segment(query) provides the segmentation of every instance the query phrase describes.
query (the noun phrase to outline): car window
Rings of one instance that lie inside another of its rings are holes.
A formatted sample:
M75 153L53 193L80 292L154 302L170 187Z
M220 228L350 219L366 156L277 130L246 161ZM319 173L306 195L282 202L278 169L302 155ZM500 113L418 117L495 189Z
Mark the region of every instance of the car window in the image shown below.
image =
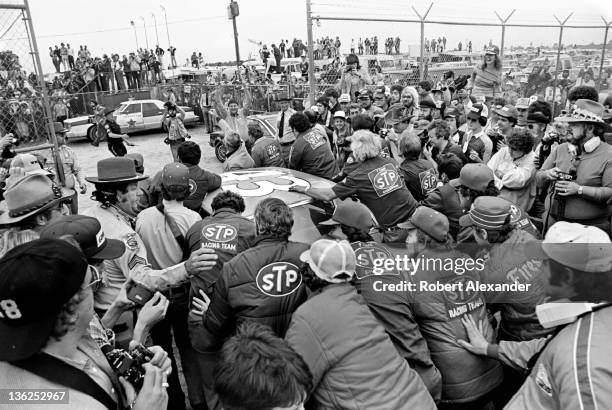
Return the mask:
M158 108L156 104L152 103L143 103L142 106L143 116L153 116L161 114L161 110Z
M141 104L131 104L121 113L124 114L128 114L139 113L141 110Z
M119 113L123 112L126 108L127 106L128 108L128 104L122 103L123 104L118 105L120 106L115 110Z

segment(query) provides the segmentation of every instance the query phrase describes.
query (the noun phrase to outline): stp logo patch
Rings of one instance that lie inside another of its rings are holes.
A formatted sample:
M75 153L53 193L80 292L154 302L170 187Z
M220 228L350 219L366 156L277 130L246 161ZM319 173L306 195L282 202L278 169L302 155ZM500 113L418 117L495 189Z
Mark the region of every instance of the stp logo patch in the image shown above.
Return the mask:
M228 242L233 240L237 237L238 233L236 228L230 225L224 224L211 224L206 226L202 229L202 233L207 240L215 242L222 242L220 243Z
M269 296L276 297L286 296L294 292L302 284L302 276L298 271L298 267L292 263L284 262L276 262L265 266L259 270L256 279L257 286L261 292Z
M356 255L356 275L358 279L361 279L368 276L374 275L375 260L382 259L390 259L392 256L388 249L381 245L374 243L356 243L352 245ZM389 273L396 274L396 272L384 272Z
M379 198L382 197L402 187L402 182L399 173L394 165L389 163L379 168L373 170L368 173L368 177Z

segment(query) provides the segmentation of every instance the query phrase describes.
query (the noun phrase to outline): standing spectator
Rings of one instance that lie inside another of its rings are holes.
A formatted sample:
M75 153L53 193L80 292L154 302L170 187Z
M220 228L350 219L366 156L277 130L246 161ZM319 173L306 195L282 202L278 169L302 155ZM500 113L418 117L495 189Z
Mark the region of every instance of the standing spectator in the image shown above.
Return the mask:
M348 242L322 239L315 242L302 257L308 264L304 279L313 293L309 300L300 306L293 315L286 339L293 349L303 358L312 373L314 390L311 399L315 408L337 408L350 409L373 408L398 409L402 408L435 409L435 405L420 377L397 352L381 324L377 321L350 282L354 276L357 263L355 253ZM388 383L391 376L395 382Z
M486 49L482 64L475 68L471 76L472 96L477 98L484 97L490 100L501 93L501 77L502 63L499 54L499 49L497 46L493 46Z
M126 89L124 78L123 64L119 59L119 54L113 54L112 57L111 67L112 71L112 75L115 79L117 87L117 91L122 91Z
M155 55L158 61L160 62L162 69L164 69L163 61L163 57L165 53L163 49L158 45L156 45L155 51Z
M272 52L275 60L276 72L278 74L282 73L281 66L281 60L282 56L280 51L278 47L274 44L272 44L271 49L272 47Z
M395 52L396 54L400 54L400 41L401 41L399 36L398 35L395 39L394 45L395 47Z
M68 107L62 98L59 97L54 99L52 107L53 114L55 121L61 123L63 126L64 120L68 119L69 111Z
M285 164L287 164L289 160L289 154L294 141L295 141L296 137L289 123L290 118L297 112L289 106L290 99L287 95L281 94L278 99L280 107L280 111L276 125L278 130L278 139L280 146L282 158Z
M116 91L115 79L112 71L111 62L108 55L104 54L102 59L100 63L100 79L102 86L102 91ZM108 87L110 82L110 88Z
M204 66L204 60L202 52L199 52L198 55L198 68L203 68Z
M279 49L281 53L281 58L285 58L286 56L285 48L285 44L283 40L282 39L279 45Z
M49 54L52 60L52 62L56 70L56 73L60 73L61 59L57 54L55 50L51 47L49 47Z
M166 128L168 131L168 135L165 142L170 145L171 150L174 162L178 162L178 156L177 154L178 146L182 144L187 138L191 138L185 127L184 122L185 113L183 109L170 101L169 101L164 104L166 109L162 117L162 124L165 124Z
M68 61L70 70L74 70L75 66L74 57L74 48L73 50L70 46L70 44L67 44Z
M364 47L363 42L361 38L359 38L358 43L358 51L359 55L363 55ZM353 54L355 53L350 53Z
M68 71L69 67L68 50L63 42L62 44L61 42L60 54L61 62L63 67L63 71Z
M355 48L355 43L354 39L351 39L350 48L350 52L351 54L355 54L356 53Z
M138 90L142 87L140 70L141 71L140 61L139 57L134 54L136 53L130 53L130 60L129 60L132 79L133 88Z
M149 261L153 269L162 270L185 261L188 255L185 236L190 227L202 219L198 214L184 206L183 202L189 194L189 170L184 164L173 163L164 166L161 177L162 203L144 210L138 215L135 230L141 238L150 257ZM192 408L199 408L205 399L194 394L199 387L199 375L195 361L195 352L190 344L187 322L189 299L189 281L163 292L170 303L164 318L151 329L151 334L154 344L161 346L168 354L172 364L172 372L168 379L169 407L179 409L185 408L185 397L180 385L176 363L177 359L173 354L173 339L180 355L182 368L189 392L189 398Z
M171 61L171 66L172 68L176 68L178 66L176 60L175 54L176 52L176 48L171 45L170 45L168 49L169 53L170 51Z
M301 77L304 81L308 81L309 69L309 63L306 58L306 57L305 53L301 56L300 67Z

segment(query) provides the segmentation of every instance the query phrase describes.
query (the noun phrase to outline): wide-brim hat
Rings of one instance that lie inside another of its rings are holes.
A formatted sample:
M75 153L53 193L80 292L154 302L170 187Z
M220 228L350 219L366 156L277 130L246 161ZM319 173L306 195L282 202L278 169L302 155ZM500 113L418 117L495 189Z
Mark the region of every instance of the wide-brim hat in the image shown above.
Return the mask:
M603 105L597 102L585 99L576 100L573 111L565 115L561 116L555 118L555 121L560 121L570 123L587 123L600 124L604 125L605 121L603 120L604 110Z
M123 157L114 157L98 161L97 166L98 177L90 177L84 178L89 182L96 184L110 184L136 182L147 178L147 176L137 174L134 161L132 159Z
M400 123L409 122L413 115L403 115L404 111L403 106L398 104L398 105L393 107L385 114L384 119L385 123L389 125L394 125Z
M76 194L74 190L58 186L50 179L46 175L35 174L25 176L5 191L4 196L5 200L0 203L0 225L10 225L15 224L29 217L40 213L54 206L59 202L66 201Z

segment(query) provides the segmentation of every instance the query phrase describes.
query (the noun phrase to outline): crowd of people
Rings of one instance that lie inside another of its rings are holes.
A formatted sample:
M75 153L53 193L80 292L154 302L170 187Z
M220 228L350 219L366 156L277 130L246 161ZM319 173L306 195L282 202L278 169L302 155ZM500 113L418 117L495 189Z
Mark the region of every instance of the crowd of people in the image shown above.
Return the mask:
M526 409L606 408L611 402L609 340L612 335L612 243L611 239L612 197L611 96L601 105L595 88L579 84L568 91L569 108L555 117L549 103L537 98L505 99L495 92L500 80L494 69L499 50L493 45L464 87L450 81L439 87L426 80L413 86L375 86L360 79L358 61L347 57L347 76L338 88L329 88L306 109L287 95L278 95L277 136L265 136L259 125L249 123L250 95L241 101L213 92L207 107L223 132L227 157L222 168L228 172L265 167L284 167L329 180L329 184L291 185L287 194L335 205L327 220L312 220L320 236L309 244L291 240L296 224L290 205L277 197L263 197L246 214L247 197L221 188L222 177L200 167L202 150L181 125L183 113L170 96L164 114L173 161L153 176L146 176L144 155L123 153L97 162L97 175L84 175L72 150L60 138L66 186L59 185L54 164L32 154L12 154L10 133L0 140L3 159L0 216L0 387L12 389L66 389L71 400L66 408L184 409L186 398L193 409ZM76 190L85 193L90 185L96 205L84 210L75 205ZM100 124L112 135L105 108L92 103ZM456 268L428 267L427 260L447 260ZM187 390L181 385L177 363L179 356ZM421 289L422 283L443 287L434 292ZM208 210L201 207L206 196L214 194ZM387 264L410 257L409 265Z

